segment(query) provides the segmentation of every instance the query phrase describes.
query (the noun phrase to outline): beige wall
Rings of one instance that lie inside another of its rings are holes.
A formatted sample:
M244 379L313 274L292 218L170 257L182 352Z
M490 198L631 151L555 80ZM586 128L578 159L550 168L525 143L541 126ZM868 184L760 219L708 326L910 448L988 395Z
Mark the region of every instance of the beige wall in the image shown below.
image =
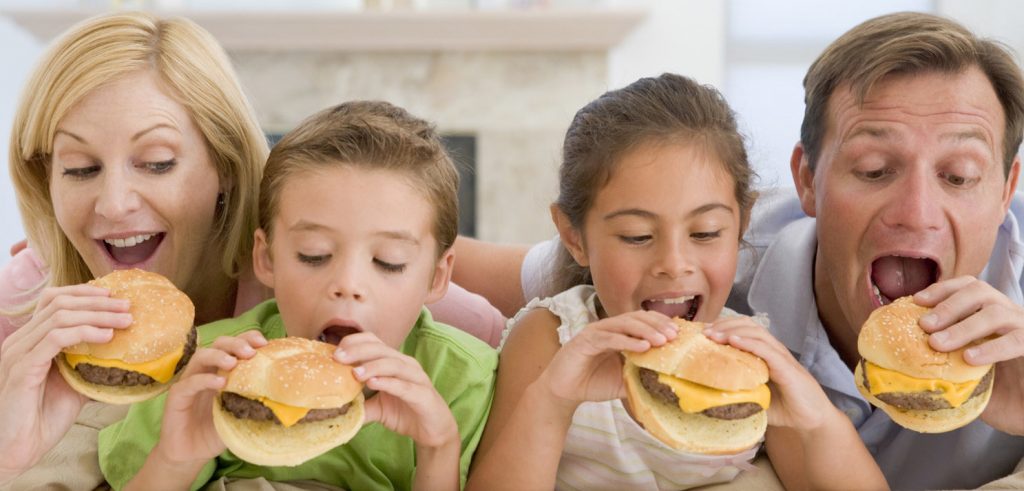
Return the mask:
M437 123L441 132L477 136L477 237L491 241L531 243L554 235L547 208L555 196L560 147L563 134L575 111L604 91L607 65L605 52L533 53L469 52L421 53L230 53L266 132L284 132L315 111L346 100L371 98L388 100Z

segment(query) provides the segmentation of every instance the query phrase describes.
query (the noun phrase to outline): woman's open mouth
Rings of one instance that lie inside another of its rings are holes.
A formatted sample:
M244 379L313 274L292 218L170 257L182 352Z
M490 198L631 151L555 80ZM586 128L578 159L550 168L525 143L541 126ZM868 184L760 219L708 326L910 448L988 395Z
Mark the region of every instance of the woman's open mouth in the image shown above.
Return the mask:
M153 256L166 234L162 232L142 234L124 238L104 239L99 241L102 245L111 259L120 265L131 266L145 262Z

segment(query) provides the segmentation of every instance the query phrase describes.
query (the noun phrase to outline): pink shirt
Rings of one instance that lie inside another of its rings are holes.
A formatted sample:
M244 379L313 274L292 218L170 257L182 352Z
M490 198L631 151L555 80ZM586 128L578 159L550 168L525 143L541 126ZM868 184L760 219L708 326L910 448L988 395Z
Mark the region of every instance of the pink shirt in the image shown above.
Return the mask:
M451 282L447 294L439 301L427 306L436 320L461 329L496 347L501 337L506 319L481 296L472 293ZM0 269L0 309L10 309L30 301L39 294L39 289L44 281L46 268L41 259L31 248L25 248L17 253L9 262ZM239 315L270 297L271 292L258 282L252 272L240 276L234 315ZM0 342L29 320L29 316L14 318L0 315Z

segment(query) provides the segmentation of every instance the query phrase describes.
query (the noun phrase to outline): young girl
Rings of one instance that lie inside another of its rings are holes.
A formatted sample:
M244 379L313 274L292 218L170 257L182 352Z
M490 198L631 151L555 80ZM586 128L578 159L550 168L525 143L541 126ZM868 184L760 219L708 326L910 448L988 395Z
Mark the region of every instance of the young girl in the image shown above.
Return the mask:
M755 195L750 188L752 173L731 110L717 91L677 75L664 74L607 93L579 111L566 133L558 199L550 209L563 244L553 297L534 300L514 318L502 351L495 399L470 478L470 488L549 489L677 489L730 480L756 455L757 447L727 456L693 455L674 450L644 431L624 409L621 351L641 352L674 339L676 331L670 317L678 316L714 324L704 332L712 339L756 354L769 365L773 399L768 412L767 452L786 488L886 488L885 481L848 419L830 403L820 387L779 342L754 320L724 310L736 268L739 245Z

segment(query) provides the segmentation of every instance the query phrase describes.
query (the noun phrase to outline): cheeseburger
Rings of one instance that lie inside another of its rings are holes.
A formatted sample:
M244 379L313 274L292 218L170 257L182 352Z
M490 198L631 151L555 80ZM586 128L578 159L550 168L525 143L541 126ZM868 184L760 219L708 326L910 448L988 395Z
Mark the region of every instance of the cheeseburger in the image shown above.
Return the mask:
M908 295L873 311L859 333L857 349L863 358L856 368L855 376L857 387L867 400L887 413L893 421L907 428L924 433L946 432L964 426L979 416L987 404L992 391L994 372L992 365L976 366L966 364L962 354L969 346L948 353L935 351L928 344L929 335L920 328L917 320L931 310L915 304Z
M134 322L125 329L115 329L111 341L102 344L82 343L65 348L56 358L58 369L70 386L79 392L95 400L113 404L128 404L151 398L163 392L188 362L196 348L196 331L193 324L194 306L188 297L166 278L156 273L136 269L116 271L88 283L110 290L110 297L130 300L129 311Z
M766 410L770 402L770 393L767 384L769 373L764 361L752 354L708 339L702 332L706 324L675 318L679 335L670 342L642 353L625 352L624 375L630 411L639 423L656 438L677 450L705 454L731 454L753 447L763 437L767 424Z
M233 369L224 373L226 384L214 401L213 410L215 428L226 446L238 457L253 464L267 466L296 466L350 440L361 428L364 416L362 384L353 377L351 367L336 361L333 356L336 346L323 342L294 337L273 340L257 350L252 358L239 361Z

